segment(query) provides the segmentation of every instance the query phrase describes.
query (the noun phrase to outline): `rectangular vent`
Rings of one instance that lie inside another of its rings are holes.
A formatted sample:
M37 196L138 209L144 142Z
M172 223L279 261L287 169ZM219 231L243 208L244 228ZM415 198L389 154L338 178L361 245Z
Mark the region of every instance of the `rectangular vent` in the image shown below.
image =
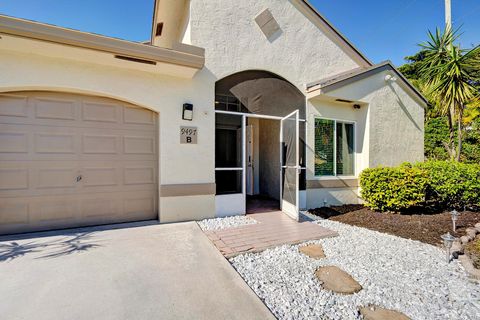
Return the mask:
M255 17L255 21L262 31L266 37L268 39L272 38L274 35L281 31L279 25L273 16L271 12L267 9L263 11Z
M155 37L156 36L161 36L163 29L163 27L164 23L162 22L160 23L158 23L156 27Z
M354 102L350 100L340 99L336 99L337 102L349 103L353 103Z
M117 55L113 56L117 59L123 60L140 63L152 65L156 65L157 63L154 61L146 60L132 57Z

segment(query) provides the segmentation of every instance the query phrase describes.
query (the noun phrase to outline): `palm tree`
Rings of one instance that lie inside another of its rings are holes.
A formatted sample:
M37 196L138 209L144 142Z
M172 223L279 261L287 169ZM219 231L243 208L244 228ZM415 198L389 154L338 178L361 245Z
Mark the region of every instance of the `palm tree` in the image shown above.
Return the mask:
M460 161L462 147L463 117L464 111L466 104L476 98L478 94L473 82L473 75L480 67L480 45L468 50L464 50L453 44L459 37L458 31L453 31L447 27L443 33L438 28L435 34L428 32L429 39L427 42L420 44L425 53L425 57L420 68L420 73L421 79L425 86L427 95L436 102L436 107L439 108L438 113L447 116L450 134L448 143L444 144L452 160ZM455 147L455 122L457 126L457 144Z

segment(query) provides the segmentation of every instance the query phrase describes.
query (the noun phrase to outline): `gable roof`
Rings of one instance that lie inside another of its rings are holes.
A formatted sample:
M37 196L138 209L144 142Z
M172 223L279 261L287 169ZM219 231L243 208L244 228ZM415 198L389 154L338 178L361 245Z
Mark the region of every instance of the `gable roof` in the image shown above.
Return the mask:
M397 70L390 60L365 68L358 68L342 73L308 84L307 85L307 92L319 90L322 94L337 89L387 70L393 71L399 80L405 85L409 92L417 97L425 106L428 105L428 101L417 88L410 83L401 72Z
M289 0L297 4L299 9L308 17L312 18L312 22L313 22L319 27L326 32L326 35L333 41L345 52L358 63L363 67L368 67L374 64L362 53L337 29L307 0Z
M339 46L339 48L343 51L358 64L363 67L368 67L372 65L372 63L342 34L320 13L306 0L289 0L294 6L318 27L323 30L327 37ZM156 25L158 21L160 12L160 5L161 0L154 0L154 9L152 23L151 43L154 43L156 29ZM176 28L170 28L170 26L164 26L170 30L170 32L174 32ZM182 14L179 12L174 13L169 13L169 17L174 14ZM177 41L181 41L178 38ZM178 1L180 0L173 0Z

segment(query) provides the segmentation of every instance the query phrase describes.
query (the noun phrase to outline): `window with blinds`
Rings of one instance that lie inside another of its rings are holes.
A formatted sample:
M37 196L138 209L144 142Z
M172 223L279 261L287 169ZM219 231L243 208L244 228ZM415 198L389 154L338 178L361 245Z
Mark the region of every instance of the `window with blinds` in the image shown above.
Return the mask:
M316 118L315 123L315 176L329 176L346 175L350 176L355 174L354 169L354 124L352 123Z

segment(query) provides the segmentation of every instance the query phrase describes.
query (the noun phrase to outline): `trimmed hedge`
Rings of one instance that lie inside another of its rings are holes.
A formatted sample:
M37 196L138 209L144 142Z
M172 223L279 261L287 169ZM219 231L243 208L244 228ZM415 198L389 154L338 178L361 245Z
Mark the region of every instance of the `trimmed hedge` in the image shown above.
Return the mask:
M475 207L480 205L480 165L474 164L469 164L447 161L430 161L423 163L412 164L406 163L398 167L382 167L367 169L360 174L361 195L367 206L374 210L385 211L402 211L417 206L427 205L442 208L452 208Z
M361 195L367 206L374 210L385 211L399 211L424 203L427 184L427 175L419 168L403 167L383 167L367 169L362 172L360 176Z
M428 176L428 184L426 196L428 201L431 201L439 206L457 208L462 208L465 206L471 207L480 205L480 165L476 164L470 164L448 161L430 161L428 162L415 164L415 167L419 168L426 172Z

